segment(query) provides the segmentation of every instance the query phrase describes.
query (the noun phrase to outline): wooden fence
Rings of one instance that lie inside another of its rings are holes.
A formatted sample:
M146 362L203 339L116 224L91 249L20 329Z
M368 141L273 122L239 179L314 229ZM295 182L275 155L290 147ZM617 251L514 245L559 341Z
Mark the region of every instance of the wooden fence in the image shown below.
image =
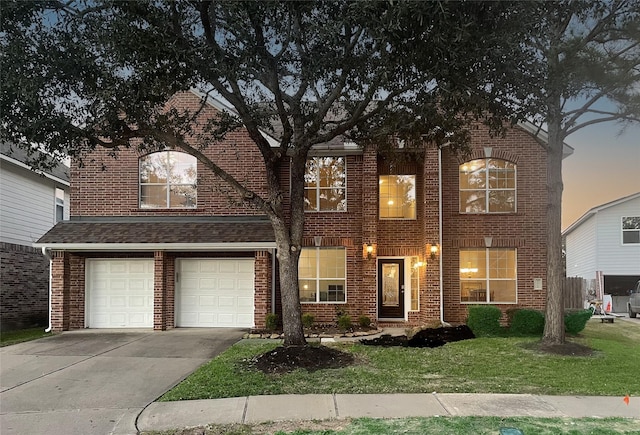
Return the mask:
M587 282L585 279L578 277L565 277L563 285L564 309L580 309L584 308L584 302L586 299L586 292Z

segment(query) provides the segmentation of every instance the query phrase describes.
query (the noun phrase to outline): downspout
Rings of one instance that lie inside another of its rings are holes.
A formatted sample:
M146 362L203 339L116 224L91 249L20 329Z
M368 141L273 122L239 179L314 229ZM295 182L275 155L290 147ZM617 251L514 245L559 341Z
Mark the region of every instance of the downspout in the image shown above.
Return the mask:
M271 286L271 311L274 315L276 312L276 269L275 271L276 265L276 261L275 248L270 250L272 256L272 260L271 281L272 279Z
M48 294L48 326L44 332L49 333L52 329L52 258L47 248L43 246L41 249L43 254L49 261L49 271Z

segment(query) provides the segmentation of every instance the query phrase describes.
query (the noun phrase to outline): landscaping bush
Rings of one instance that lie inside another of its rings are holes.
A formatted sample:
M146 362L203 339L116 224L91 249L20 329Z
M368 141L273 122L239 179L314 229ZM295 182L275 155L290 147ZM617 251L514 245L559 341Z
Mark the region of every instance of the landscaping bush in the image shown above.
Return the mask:
M340 316L339 316L337 321L338 327L340 330L345 331L351 328L352 327L352 323L351 318L349 315L345 314Z
M270 331L273 331L277 329L278 325L278 315L274 313L270 313L265 316L265 321L266 329Z
M313 324L315 322L315 318L313 314L307 313L306 313L302 315L302 323L305 328L310 328Z
M579 310L575 311L569 311L565 312L564 319L565 327L565 331L570 334L575 335L582 331L585 327L587 322L591 317L592 313L591 310Z
M513 311L510 327L510 332L517 335L538 335L542 334L544 330L545 318L543 313L539 311L530 309L518 309Z
M492 305L482 306L478 306L470 306L468 309L469 314L468 316L467 325L472 331L476 337L501 335L501 329L499 321L502 313L500 309Z
M362 315L360 315L358 319L358 322L360 326L366 328L370 326L371 324L371 320L368 316Z

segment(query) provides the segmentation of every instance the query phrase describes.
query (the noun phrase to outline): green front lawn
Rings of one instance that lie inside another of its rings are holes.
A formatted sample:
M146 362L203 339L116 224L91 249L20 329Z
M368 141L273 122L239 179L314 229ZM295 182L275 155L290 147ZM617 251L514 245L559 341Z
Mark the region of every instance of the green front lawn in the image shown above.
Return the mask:
M39 328L35 328L15 331L0 331L0 347L6 346L36 339L49 336L53 334L44 332L44 327Z
M364 346L356 343L336 344L341 350L354 353L360 362L350 367L309 372L302 370L280 375L267 375L257 371L245 369L246 361L254 356L274 348L277 344L254 340L242 341L205 365L161 398L165 401L277 394L374 393L429 393L433 392L498 393L522 393L560 395L599 395L622 396L626 394L640 395L640 384L633 382L640 356L640 325L623 321L610 324L590 321L580 337L571 339L594 348L598 352L592 357L567 357L544 354L530 349L538 338L482 338L451 343L439 348L430 349Z

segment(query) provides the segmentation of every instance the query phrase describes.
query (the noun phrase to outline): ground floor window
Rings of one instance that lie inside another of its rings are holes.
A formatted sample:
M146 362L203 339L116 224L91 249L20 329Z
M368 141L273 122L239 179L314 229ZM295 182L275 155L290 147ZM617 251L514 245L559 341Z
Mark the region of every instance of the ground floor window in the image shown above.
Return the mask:
M303 248L301 252L299 263L299 289L300 301L304 303L337 302L346 302L346 252L344 248L313 248Z
M516 303L517 274L516 249L506 248L488 248L486 249L461 249L459 254L460 264L460 280L461 302L484 303Z

